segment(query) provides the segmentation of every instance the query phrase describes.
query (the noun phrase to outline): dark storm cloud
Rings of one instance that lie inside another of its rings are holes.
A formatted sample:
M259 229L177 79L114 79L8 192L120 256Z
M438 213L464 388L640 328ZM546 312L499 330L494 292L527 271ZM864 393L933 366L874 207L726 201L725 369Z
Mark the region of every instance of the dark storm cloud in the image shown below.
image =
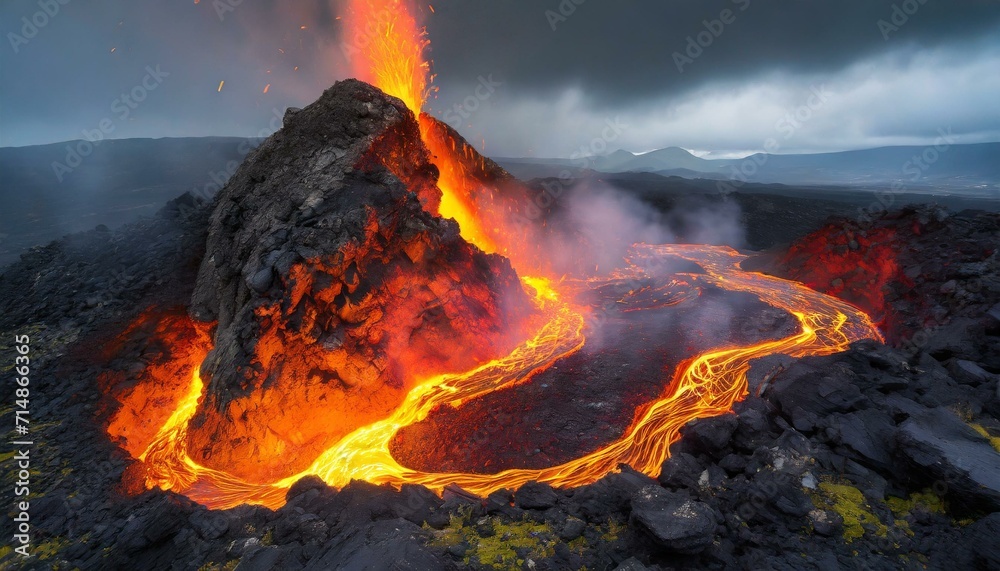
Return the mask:
M925 140L943 126L955 126L970 142L1000 137L1000 113L990 101L997 94L996 66L1000 59L1000 1L892 0L700 0L617 2L594 0L514 0L503 2L444 0L417 6L428 27L439 94L427 107L496 155L567 155L597 137L607 121L620 115L631 126L607 145L637 150L673 145L708 150L757 150L784 113L796 108L815 85L825 85L835 96L788 144L786 151L860 147ZM7 0L0 5L0 145L36 144L78 138L110 121L110 137L260 134L285 107L306 105L349 70L340 38L341 1L212 0L168 2L112 0ZM149 65L166 73L154 89L141 88ZM46 23L25 30L24 19ZM38 17L46 5L57 14ZM896 29L878 25L895 19Z
M930 49L993 32L1000 23L1000 4L996 1L902 0L691 0L648 2L602 2L598 0L525 0L510 2L439 2L429 27L434 43L433 58L443 77L469 77L490 70L517 91L552 90L577 84L598 104L616 106L691 89L717 79L736 80L750 78L767 71L818 73L836 71L855 61L893 49ZM696 40L703 31L711 34L711 43L679 74L674 53L688 57L689 38ZM877 23L881 20L891 25L895 6L913 13L897 32L887 28L888 41ZM720 15L727 9L732 14L717 36L704 25L719 30Z
M991 102L1000 91L995 71L1000 67L1000 1L852 0L835 2L811 0L729 0L654 2L599 2L595 0L548 0L539 2L440 2L429 24L441 92L430 108L494 154L569 155L583 151L622 148L638 152L671 145L736 154L758 152L769 138L781 135L781 152L825 151L933 141L940 128L953 127L961 143L1000 139L1000 110ZM832 93L828 101L787 134L785 116L800 109L812 90L820 85ZM608 120L617 118L630 125L618 138L605 141L600 135ZM488 100L477 101L475 87L482 76L500 85Z

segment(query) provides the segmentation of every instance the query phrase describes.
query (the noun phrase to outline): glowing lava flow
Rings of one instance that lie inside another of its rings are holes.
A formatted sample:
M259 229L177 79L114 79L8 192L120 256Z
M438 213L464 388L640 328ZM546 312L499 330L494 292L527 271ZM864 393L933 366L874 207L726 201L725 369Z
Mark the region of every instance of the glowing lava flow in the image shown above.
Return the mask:
M798 357L830 354L846 350L851 342L865 338L882 339L866 314L844 302L818 293L798 283L740 270L738 265L745 257L728 247L681 245L641 246L641 254L649 256L676 256L699 264L706 271L705 282L727 290L753 293L770 305L791 312L799 321L803 331L784 339L708 352L680 365L666 392L637 417L621 439L602 449L562 465L541 469L513 469L494 474L432 473L409 470L398 465L387 452L389 439L403 424L418 421L437 404L455 405L491 390L504 387L552 364L552 360L533 363L520 358L524 352L537 358L569 353L566 339L541 335L503 361L516 356L517 370L509 371L509 361L497 370L497 364L489 364L468 374L451 376L429 385L406 401L414 410L397 412L392 418L352 434L316 462L311 470L329 483L347 484L352 474L373 483L418 483L437 490L454 483L469 491L484 495L501 488L514 488L535 480L562 487L590 484L625 463L648 475L657 476L671 444L679 438L679 429L693 419L724 414L746 394L748 370L753 359L777 353ZM574 322L571 309L564 304L549 326ZM297 476L281 483L288 486L301 476ZM579 327L571 340L581 339Z
M738 265L745 257L727 247L678 245L638 246L635 258L678 257L700 265L705 273L691 277L725 290L751 293L770 305L796 316L802 329L789 337L742 347L729 347L706 352L678 365L663 394L641 410L619 440L575 460L544 469L513 469L494 474L421 472L401 466L391 456L388 443L401 428L424 419L438 405L456 406L487 393L522 382L583 347L584 313L567 302L565 292L556 291L546 279L524 278L525 285L536 291L536 302L545 319L539 331L509 354L465 373L444 375L424 381L411 390L402 404L387 418L355 430L318 457L306 471L270 484L253 484L195 463L185 451L185 433L205 388L195 371L188 392L139 458L144 463L146 486L175 490L208 507L225 508L248 502L276 508L284 503L286 490L301 477L314 473L335 488L359 478L373 483L422 484L436 490L453 483L479 495L537 480L562 488L592 483L622 464L656 477L672 443L678 439L680 428L693 419L723 414L747 393L747 373L753 359L777 353L798 357L829 354L845 350L851 342L866 338L882 339L867 315L849 304L810 289L799 283L744 271ZM401 99L417 116L427 92L427 65L421 57L426 40L401 0L353 0L346 22L366 42L356 62L361 76ZM506 253L482 227L470 195L471 185L454 150L433 142L425 121L421 121L422 135L440 172L439 186L443 194L438 214L458 220L463 238L488 252ZM624 272L650 281L656 307L683 301L656 297L671 288L634 266ZM622 279L618 273L606 281Z
M334 486L343 486L353 479L376 481L407 481L409 471L397 464L389 454L389 442L400 428L424 419L433 408L440 405L458 406L463 402L494 390L522 382L583 346L583 317L561 301L546 279L526 278L524 283L536 291L536 302L547 320L536 335L519 346L510 354L463 374L438 376L416 386L390 417L352 432L316 460L308 470L270 485L251 484L220 471L200 466L189 457L185 449L185 431L204 389L200 376L195 372L188 392L139 459L145 466L146 486L177 491L209 507L224 508L244 503L256 503L274 507L282 506L286 490L301 477L315 473Z
M508 355L467 373L441 376L424 382L411 391L404 402L390 417L352 432L316 460L307 471L269 485L250 484L216 470L207 469L194 463L183 450L183 433L204 387L195 373L189 393L140 459L147 465L147 484L174 490L212 508L228 508L245 502L280 507L289 486L302 477L314 473L332 486L341 487L353 479L392 484L415 483L437 490L454 483L474 493L485 494L501 488L515 488L534 479L560 487L577 486L593 482L624 464L655 477L681 427L693 419L723 414L747 393L747 373L753 359L777 353L798 357L831 354L845 350L851 342L865 338L882 339L866 314L851 305L812 290L799 283L740 270L739 263L746 257L727 247L684 245L638 246L640 257L677 257L695 262L706 271L696 278L726 290L752 293L768 304L792 313L800 322L801 331L788 337L749 346L725 348L705 353L679 365L665 393L639 413L622 438L601 449L564 464L543 469L513 469L494 474L420 472L400 466L389 453L389 443L398 429L423 419L436 405L455 406L489 392L522 382L582 347L584 318L554 292L544 280L530 280L541 306L550 320L537 334Z

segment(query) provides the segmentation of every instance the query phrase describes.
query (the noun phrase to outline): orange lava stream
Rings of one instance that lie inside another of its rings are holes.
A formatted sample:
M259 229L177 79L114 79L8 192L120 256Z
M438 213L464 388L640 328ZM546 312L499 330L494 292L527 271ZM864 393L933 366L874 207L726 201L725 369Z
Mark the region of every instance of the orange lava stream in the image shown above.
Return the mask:
M536 302L545 319L539 331L508 354L466 373L441 375L418 384L389 417L354 431L318 457L304 472L267 485L248 483L221 471L200 466L189 457L184 447L186 429L204 392L203 382L195 371L188 392L139 458L145 466L147 486L173 490L211 508L229 508L243 503L260 504L275 508L283 505L288 488L301 477L313 474L337 488L354 479L398 485L404 483L423 484L436 491L452 483L479 495L535 480L566 488L592 483L623 464L655 477L682 427L691 420L725 413L747 393L747 373L754 359L776 353L799 357L830 354L846 350L850 343L865 338L882 339L866 313L847 303L812 290L800 283L744 271L738 265L745 257L728 247L680 245L639 245L636 258L678 257L699 264L705 272L695 277L725 290L753 293L768 304L795 315L802 330L786 338L740 347L726 347L704 353L680 364L663 394L639 412L621 438L605 447L564 464L542 469L513 469L494 474L421 472L398 465L389 452L389 442L401 428L424 419L435 406L454 406L499 389L523 382L584 346L584 315L544 278L523 278L526 286L536 291ZM427 64L421 55L428 42L401 0L352 0L346 19L349 30L365 42L354 63L358 75L400 99L418 116L427 92ZM421 131L440 173L439 186L443 194L438 214L458 221L464 238L487 252L507 253L480 224L470 192L470 184L454 149L436 148L422 120ZM681 301L653 299L662 306Z
M431 127L424 116L419 116L421 136L431 155L431 161L439 170L438 186L442 192L438 213L441 217L454 219L459 225L461 234L465 240L475 245L487 253L508 253L491 238L486 228L482 227L481 218L477 216L477 208L469 198L472 194L470 177L466 176L463 163L455 158L455 149L448 148L440 139L431 135Z
M322 455L305 471L269 485L250 484L222 472L196 465L183 450L183 433L204 388L196 373L187 396L140 459L147 465L147 483L182 493L211 508L227 508L243 503L254 503L276 508L283 504L286 491L299 478L314 473L333 487L342 487L355 478L375 483L422 484L437 491L453 483L471 492L484 495L501 488L515 488L534 479L560 488L590 484L624 464L655 477L682 427L691 420L723 414L747 393L747 373L753 359L777 353L798 357L830 354L846 350L850 343L865 338L881 340L881 335L864 312L842 301L812 290L799 283L739 269L739 263L746 257L729 248L720 246L680 245L642 245L638 247L640 257L677 257L698 263L706 272L698 278L726 290L753 293L766 303L791 313L800 321L801 331L785 338L742 347L732 347L709 351L679 365L663 395L638 413L623 437L603 448L569 462L544 469L513 469L494 474L420 472L398 465L389 452L389 442L399 429L425 418L438 405L456 406L489 392L522 382L583 347L583 315L561 299L545 280L528 280L528 285L536 289L537 301L549 320L536 335L503 358L494 360L466 373L439 376L415 387L392 416L352 432Z

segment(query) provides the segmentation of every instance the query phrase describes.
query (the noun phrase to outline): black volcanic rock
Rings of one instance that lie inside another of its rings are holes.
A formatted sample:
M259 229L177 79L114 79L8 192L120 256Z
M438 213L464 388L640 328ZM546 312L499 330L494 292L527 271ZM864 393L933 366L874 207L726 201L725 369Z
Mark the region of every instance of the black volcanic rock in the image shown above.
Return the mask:
M884 469L890 468L894 462L892 457L895 447L894 439L896 430L891 418L886 412L876 409L868 409L858 412L836 416L830 419L830 430L835 434L835 439L849 450L854 455L865 463Z
M708 547L715 538L716 527L715 514L711 507L699 501L693 500L683 494L668 492L659 486L648 486L638 491L632 498L632 520L646 530L666 549L679 553L697 553Z
M704 465L694 456L688 453L680 451L680 446L675 445L671 450L671 456L663 462L659 479L662 485L672 487L686 487L690 489L697 489L700 476L705 469Z
M966 539L974 555L975 563L983 569L1000 569L1000 529L1000 511L983 518L970 526L966 531Z
M578 515L592 522L606 521L609 516L626 512L630 505L632 496L641 489L651 485L656 485L656 480L623 466L621 472L608 474L593 484L574 490L572 498L573 515Z
M347 569L404 569L410 571L440 571L455 568L429 552L423 545L425 539L423 531L413 523L400 519L389 519L369 523L347 529L325 545L322 551L312 558L304 568L308 570Z
M726 414L720 416L693 421L681 429L681 433L684 440L695 448L714 456L721 452L725 451L738 426L738 419L736 415Z
M972 511L1000 511L1000 453L993 449L987 440L963 422L952 412L942 408L937 408L915 414L900 425L898 435L899 449L915 465L945 485L949 495L963 508Z
M550 485L544 483L534 482L529 482L521 487L515 494L515 502L517 506L523 509L546 509L555 505L559 498L557 494Z
M986 315L989 320L988 326L991 331L996 331L1000 330L1000 304L996 304L987 311Z
M822 417L835 412L847 412L853 409L864 400L860 390L853 380L851 371L843 368L820 370L807 363L800 361L792 365L787 371L775 378L769 390L769 396L778 403L782 410L793 418L802 414Z
M216 321L215 345L200 369L208 390L187 434L195 460L252 481L267 482L296 473L344 435L389 413L417 380L447 371L462 370L510 350L520 320L533 310L507 259L484 253L464 241L455 222L435 216L441 194L415 119L401 102L364 83L350 80L337 83L312 105L287 116L285 126L253 151L217 196L209 227L206 250L191 303L191 314L200 321Z
M977 385L984 383L995 378L995 376L984 369L975 362L962 359L957 359L952 362L950 369L955 379L961 382Z

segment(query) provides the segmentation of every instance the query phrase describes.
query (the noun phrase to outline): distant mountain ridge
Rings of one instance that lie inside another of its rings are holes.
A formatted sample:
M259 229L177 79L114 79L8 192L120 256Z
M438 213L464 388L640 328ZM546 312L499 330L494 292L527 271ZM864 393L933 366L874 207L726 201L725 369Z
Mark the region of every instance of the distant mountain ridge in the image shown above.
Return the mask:
M660 170L683 169L699 172L708 172L717 167L710 161L699 158L681 147L670 147L645 153L637 154L621 149L605 155L575 158L505 158L493 159L502 162L557 165L586 168L603 172L627 172L638 171L651 172Z
M639 154L618 150L606 155L574 159L552 158L503 158L495 160L516 175L525 171L539 172L537 168L531 169L526 165L544 165L593 170L600 172L653 172L667 175L764 183L806 184L871 185L898 183L908 183L918 186L940 185L944 187L1000 191L1000 143L961 144L942 144L938 146L898 146L827 153L782 155L759 153L740 159L704 159L676 146Z
M233 137L105 140L92 148L69 173L63 172L61 182L52 163L68 164L69 148L85 143L73 141L37 146L0 148L0 267L14 260L26 248L45 243L69 233L92 229L101 223L111 228L156 212L167 201L189 190L209 198L228 178L257 140ZM568 171L571 176L590 176L594 173L631 173L650 179L655 187L669 183L675 187L685 180L695 181L704 192L717 192L721 184L735 178L741 167L752 174L744 178L747 183L772 185L769 190L776 193L777 185L788 185L787 193L811 194L816 186L886 189L893 183L901 184L902 192L949 194L989 200L1000 198L1000 143L951 146L934 154L925 147L895 147L810 155L756 155L738 160L702 159L677 146L641 154L620 150L598 157L582 159L509 158L496 161L522 180L559 176ZM752 185L742 186L737 178L736 189L750 190ZM922 157L918 165L912 157Z

